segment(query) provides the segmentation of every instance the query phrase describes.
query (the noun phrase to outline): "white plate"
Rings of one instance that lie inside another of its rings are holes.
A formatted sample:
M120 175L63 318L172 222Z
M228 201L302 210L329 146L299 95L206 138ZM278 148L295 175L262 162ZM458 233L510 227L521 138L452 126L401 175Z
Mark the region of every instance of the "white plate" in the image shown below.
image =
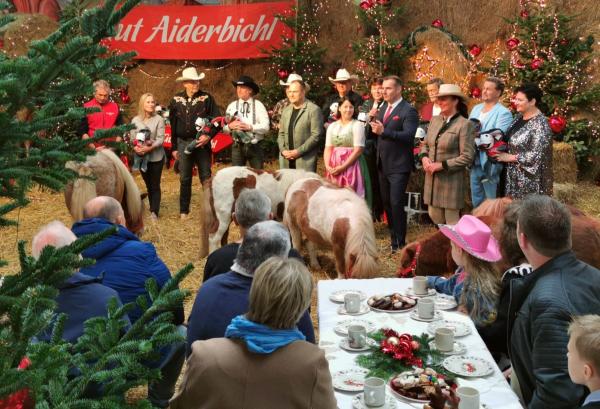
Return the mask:
M471 330L470 326L464 323L459 321L445 320L439 320L430 323L427 328L431 334L435 335L436 329L443 327L448 328L454 331L454 337L462 337L470 334Z
M360 307L359 311L356 313L348 313L346 310L344 305L339 306L337 310L337 313L341 315L351 315L353 316L358 315L362 315L367 313L371 310L369 308L366 304L361 304Z
M466 350L466 345L461 342L455 341L454 343L453 350L451 351L438 351L442 354L445 355L458 355L462 354L467 351ZM437 350L435 340L434 340L429 343L430 348L435 349Z
M435 299L435 308L438 310L449 310L453 309L457 307L457 303L454 297L444 294L438 294L438 295Z
M410 402L425 404L430 402L429 398L425 400L423 399L411 398L403 395L398 392L393 388L391 384L392 380L398 376L405 374L411 374L414 372L412 371L405 371L398 375L391 377L388 382L388 387L390 391L397 399Z
M353 409L372 409L375 407L367 406L364 402L364 394L359 394L353 397L352 404ZM397 408L396 400L392 396L386 395L385 404L376 408L378 409L393 409Z
M445 359L442 364L447 370L461 376L470 377L480 377L488 375L493 372L493 365L485 359L474 356L454 356L451 356Z
M399 313L404 313L412 311L416 308L416 303L414 306L406 309L398 310L387 310L375 308L371 306L370 305L370 309L377 312L390 313L394 314Z
M365 327L367 334L376 330L376 324L371 321L360 319L348 319L340 322L334 327L334 330L338 335L347 336L348 327L354 325L360 325Z
M359 290L355 290L350 289L346 290L342 290L334 291L334 292L330 294L329 298L332 302L339 303L343 303L344 301L344 296L349 293L356 293L360 295L361 302L362 301L364 301L367 297L367 295L363 292Z
M333 387L338 390L350 392L358 392L363 391L364 387L364 381L367 374L368 370L360 368L352 368L345 370L335 372L332 376Z
M342 338L339 344L340 348L350 352L362 352L370 350L371 347L377 345L377 342L371 338L367 338L365 347L359 348L354 348L350 347L348 338Z
M427 294L417 294L413 291L412 287L408 287L404 295L415 298L421 298L434 296L438 293L432 288L428 288L427 290Z
M429 322L436 321L444 318L441 312L437 311L434 312L434 316L431 318L422 318L418 316L418 311L414 310L409 314L410 318L411 318L418 321Z

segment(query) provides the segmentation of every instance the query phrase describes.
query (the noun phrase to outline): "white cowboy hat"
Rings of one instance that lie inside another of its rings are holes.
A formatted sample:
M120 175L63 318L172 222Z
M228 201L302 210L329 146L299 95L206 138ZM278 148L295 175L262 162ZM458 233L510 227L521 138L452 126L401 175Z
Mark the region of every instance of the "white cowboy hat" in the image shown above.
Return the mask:
M330 81L334 83L336 82L340 82L354 80L358 80L358 76L356 75L352 75L345 69L339 69L336 73L336 78L328 77Z
M461 89L458 85L454 84L442 84L439 88L438 95L437 93L436 97L449 96L455 96L460 98L464 101L468 100L467 99L465 95L463 94Z
M280 85L285 86L290 86L292 82L297 81L303 82L305 86L305 92L309 92L310 88L309 84L303 81L303 78L299 75L295 73L291 73L293 74L290 74L285 82L281 80L280 81Z
M176 82L189 81L197 81L202 80L205 76L204 72L199 74L198 73L195 67L187 67L189 68L185 68L182 72L182 76L176 79Z

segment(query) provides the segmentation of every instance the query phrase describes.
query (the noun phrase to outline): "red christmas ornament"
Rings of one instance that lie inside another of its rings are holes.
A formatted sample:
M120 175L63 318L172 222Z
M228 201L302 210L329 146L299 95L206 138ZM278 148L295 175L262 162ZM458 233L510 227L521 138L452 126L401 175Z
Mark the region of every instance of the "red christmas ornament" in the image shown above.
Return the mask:
M527 10L526 9L522 9L524 10L521 10L520 14L521 18L526 19L529 17L529 14Z
M362 96L362 100L365 101L369 100L370 99L370 95L368 93L364 93Z
M120 89L119 94L120 99L123 104L128 104L131 102L131 98L128 93L128 89L127 87L125 88Z
M481 96L481 92L482 92L480 88L478 87L473 87L471 90L470 95L471 93L471 97L476 98L480 98Z
M560 133L565 129L567 124L567 120L562 116L558 115L551 115L549 119L549 123L550 127L554 133Z
M375 3L374 4L373 0L361 0L359 7L364 10L368 10L373 7Z
M438 28L442 28L444 27L443 23L440 19L436 19L430 24L434 27Z
M398 50L402 48L402 43L398 43L395 47L396 50Z
M532 60L530 64L531 69L535 70L540 69L543 64L544 60L540 58L536 58Z
M377 0L377 3L381 5L386 5L391 1L389 0Z
M514 62L513 65L515 68L521 69L525 68L525 64L520 60L518 60Z
M482 51L481 47L475 44L474 44L470 46L468 51L471 56L475 58L476 57L480 55Z
M513 37L507 40L506 43L507 48L512 51L512 50L516 49L520 42L518 39Z
M420 349L420 344L416 341L412 341L411 343L412 349L416 351Z
M517 109L516 105L513 99L511 98L510 104L510 108L514 111L518 110Z
M279 79L284 80L289 76L289 72L286 70L282 68L280 68L277 72Z
M564 46L568 45L568 40L565 38L564 38L559 41L560 45Z

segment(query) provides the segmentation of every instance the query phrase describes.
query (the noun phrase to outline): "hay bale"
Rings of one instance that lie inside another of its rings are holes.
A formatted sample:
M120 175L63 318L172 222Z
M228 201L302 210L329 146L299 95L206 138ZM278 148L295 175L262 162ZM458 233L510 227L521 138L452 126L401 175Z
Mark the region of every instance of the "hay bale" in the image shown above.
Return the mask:
M554 183L553 188L553 197L562 203L574 205L577 199L576 188L575 184L571 183Z
M42 14L24 14L16 13L14 21L3 27L4 35L4 46L2 51L9 57L15 57L27 54L30 42L34 40L38 40L46 37L58 28L58 23L47 16Z
M577 172L578 172L574 149L571 145L563 142L553 142L553 166L554 182L559 184L562 183L577 183Z

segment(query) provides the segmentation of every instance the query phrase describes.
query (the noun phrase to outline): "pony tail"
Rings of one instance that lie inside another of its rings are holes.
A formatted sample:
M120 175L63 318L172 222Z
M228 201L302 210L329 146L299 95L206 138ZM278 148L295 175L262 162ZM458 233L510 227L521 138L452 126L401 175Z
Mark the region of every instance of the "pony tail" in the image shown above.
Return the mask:
M110 159L118 170L124 182L125 188L125 199L128 211L132 221L134 222L138 220L142 217L142 203L140 199L141 197L139 189L132 175L117 155L109 149L104 149L97 152L97 154L101 154Z
M83 219L83 210L86 203L97 196L95 181L91 179L93 174L93 170L85 164L73 162L67 162L65 167L78 173L79 177L73 182L72 189L71 200L67 202L71 214L74 221L79 221Z
M204 182L202 200L203 198L202 215L203 217L200 226L200 252L199 257L203 258L208 255L209 245L209 233L213 233L217 231L218 227L218 222L214 207L213 197L212 178Z
M346 269L352 272L352 276L347 278L370 278L375 277L379 270L378 261L378 249L376 244L374 230L372 222L370 218L370 212L365 212L368 217L368 224L362 218L358 221L357 225L350 229L350 233L347 238L345 256L345 261Z

